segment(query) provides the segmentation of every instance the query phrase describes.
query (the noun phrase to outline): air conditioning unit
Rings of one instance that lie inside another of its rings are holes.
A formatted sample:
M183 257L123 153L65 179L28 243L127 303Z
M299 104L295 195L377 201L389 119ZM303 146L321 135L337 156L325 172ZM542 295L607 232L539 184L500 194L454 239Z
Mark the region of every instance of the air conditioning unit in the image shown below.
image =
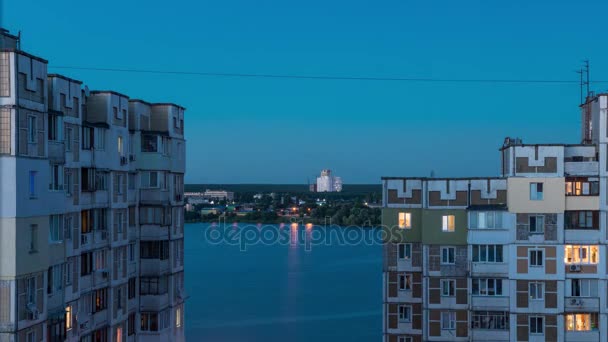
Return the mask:
M570 265L569 267L569 271L572 272L580 272L581 270L581 269L580 265Z
M131 161L135 161L136 159L135 155L134 154L130 154L129 156L129 160Z
M108 239L108 235L107 231L102 231L101 234L101 238L102 240L106 240Z
M182 199L182 195L180 194L179 194L175 195L176 202L177 201L181 201Z
M120 164L122 165L126 165L127 163L128 162L126 157L122 156L120 158Z
M107 279L109 276L109 272L104 270L102 272L101 270L102 277L103 279Z
M80 323L79 327L81 330L85 330L88 329L88 324L89 322L87 321L83 323Z
M582 300L578 299L574 299L574 298L570 300L570 305L577 306L581 306L582 304Z

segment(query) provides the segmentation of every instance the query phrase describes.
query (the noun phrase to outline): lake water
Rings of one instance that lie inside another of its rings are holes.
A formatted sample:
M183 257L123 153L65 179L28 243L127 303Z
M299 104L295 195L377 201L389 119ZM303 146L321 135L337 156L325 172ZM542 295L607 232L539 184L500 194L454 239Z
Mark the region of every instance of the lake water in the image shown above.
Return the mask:
M299 225L272 226L238 225L214 225L197 223L185 225L185 286L188 297L185 312L186 336L188 341L313 341L317 342L342 340L355 341L380 341L382 334L382 300L381 277L382 249L379 243L363 243L362 235L374 234L374 230L366 228L315 227ZM247 246L245 252L235 243L236 239L215 241L220 234L250 231L246 241L255 241L256 230L265 234L266 242ZM348 244L333 238L327 243L310 243L312 239L318 239L322 236L343 236L349 230Z

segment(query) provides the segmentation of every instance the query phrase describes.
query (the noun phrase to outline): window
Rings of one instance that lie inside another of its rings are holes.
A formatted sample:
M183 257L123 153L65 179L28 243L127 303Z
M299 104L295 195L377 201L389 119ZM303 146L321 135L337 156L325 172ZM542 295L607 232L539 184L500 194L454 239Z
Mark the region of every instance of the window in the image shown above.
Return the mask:
M8 52L1 52L0 55L0 97L9 97L11 89L10 84L10 61Z
M599 261L599 247L594 245L590 246L570 245L565 245L565 255L564 262L567 264L597 264Z
M128 329L127 327L128 332L128 336L132 336L135 332L135 313L131 313L128 317Z
M128 176L128 189L133 190L137 189L136 188L136 173L129 173Z
M29 277L31 278L27 278L26 283L27 287L26 289L26 293L27 303L30 304L36 305L37 301L36 294L36 277Z
M95 169L91 168L82 168L81 171L81 190L86 192L90 192L95 191L95 176L96 174Z
M530 334L537 334L541 335L544 334L544 317L538 316L531 316L529 319L529 328Z
M453 247L442 247L441 250L441 264L454 264L455 262L455 248Z
M575 314L566 314L566 325L568 331L589 331L598 329L598 313L577 313Z
M599 211L565 211L565 229L599 229Z
M158 152L158 136L154 135L146 134L142 134L142 138L141 149L142 152Z
M48 140L51 141L61 141L61 136L62 118L61 116L52 114L49 114L48 119Z
M63 165L54 164L50 164L50 178L49 189L52 191L56 191L63 190L63 181L64 169Z
M181 314L181 309L182 308L178 307L176 309L175 321L176 319L176 326L177 328L181 327L182 323L180 322L182 321Z
M121 173L117 174L116 175L116 179L117 184L116 186L118 196L123 194L123 174L119 174Z
M411 253L412 245L408 243L407 244L401 243L399 244L398 245L398 258L404 260L410 260L411 258Z
M63 268L64 280L65 285L68 286L72 284L72 275L73 265L73 261L69 261L63 264Z
M544 283L540 282L530 282L529 285L529 296L530 300L543 300L544 298Z
M544 215L532 215L530 216L529 217L529 233L532 234L543 234L544 232Z
M537 249L532 249L530 250L529 251L529 265L533 267L542 267L544 262L543 254L543 250Z
M37 117L35 116L30 115L29 117L28 115L28 143L36 143L37 129Z
M29 171L29 197L32 198L36 198L37 193L36 188L36 179L37 171Z
M169 155L170 153L171 141L169 137L162 137L163 154L165 155Z
M530 200L543 200L543 183L530 183Z
M413 338L410 336L399 336L398 338L398 342L413 342Z
M456 313L453 311L449 311L445 312L441 312L441 329L444 330L454 330L456 327Z
M73 135L73 129L70 127L66 127L65 142L65 147L67 152L68 152L72 151Z
M128 246L128 257L130 262L134 262L135 260L135 243L130 243Z
M107 250L97 250L94 252L95 260L95 270L105 270L106 266L107 256Z
M480 296L502 296L503 292L502 283L502 279L488 278L472 278L472 294Z
M65 322L66 330L71 330L73 321L72 320L72 307L71 305L67 305L65 309Z
M65 170L64 175L65 176L64 183L64 188L66 192L66 196L70 197L73 193L73 181L72 172L71 170L67 170L63 169Z
M94 148L97 150L104 150L105 148L105 129L101 127L95 127L94 130Z
M157 313L147 312L142 312L140 315L141 319L141 323L140 330L143 331L158 331L158 315Z
M442 279L441 282L441 296L450 297L456 296L455 295L455 291L456 281L453 279Z
M398 215L399 215L399 220L398 224L399 228L403 228L410 229L411 227L411 213L400 212Z
M117 211L115 214L115 218L117 225L117 232L119 233L123 233L123 212Z
M118 154L121 156L124 156L124 151L123 140L122 136L118 136L117 139Z
M159 180L158 173L160 172L154 171L146 171L141 173L141 187L144 188L159 188Z
M501 263L503 262L503 245L472 245L472 258L473 262Z
M83 126L82 129L82 148L85 150L89 150L93 148L93 135L94 129L91 127L87 127Z
M399 322L405 323L407 322L411 322L412 307L407 305L399 305L398 312L399 318Z
M113 107L113 113L115 118L117 119L121 119L120 114L120 112L119 112L117 107Z
M165 277L161 277L139 278L139 294L143 296L148 295L157 295L164 294L168 292L168 279L165 275Z
M47 275L48 280L47 285L47 294L53 294L59 291L63 288L63 265L55 265L48 268Z
M95 190L107 190L108 177L108 173L107 172L95 171Z
M93 254L92 252L89 252L81 254L81 276L85 276L91 274L91 273L93 269Z
M38 225L34 224L30 225L30 253L34 253L37 252L38 248Z
M169 257L169 241L140 241L140 259L154 259L167 260Z
M399 290L403 291L407 290L411 290L412 280L412 275L410 274L400 274L398 278L398 282Z
M136 278L130 278L128 281L128 299L132 299L135 298L136 294Z
M590 180L586 178L567 178L565 185L565 192L566 196L595 196L599 195L599 181L595 180Z
M495 330L509 330L509 313L505 312L497 311L473 311L471 317L472 329Z
M576 297L597 297L597 280L591 279L571 279L571 296Z
M92 305L93 313L101 311L107 309L107 288L102 288L104 289L100 289L92 291Z
M469 216L469 227L472 229L498 229L502 228L502 212L491 212L471 212Z
M31 330L26 333L26 342L36 342L38 341L36 337L36 330Z
M51 215L49 218L49 243L58 243L63 241L63 219L62 215Z
M453 215L444 215L442 218L442 230L445 232L454 232L455 230L455 216Z

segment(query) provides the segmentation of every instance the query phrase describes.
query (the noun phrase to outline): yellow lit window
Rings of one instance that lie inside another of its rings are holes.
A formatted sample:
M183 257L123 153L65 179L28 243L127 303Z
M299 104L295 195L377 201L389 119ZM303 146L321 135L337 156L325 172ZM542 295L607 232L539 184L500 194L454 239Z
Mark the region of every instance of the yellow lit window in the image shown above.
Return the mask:
M122 342L122 327L117 327L116 332L116 342Z
M411 213L400 212L399 215L399 220L398 224L399 228L407 228L407 229L411 228Z
M178 308L176 310L176 318L175 316L176 322L176 327L180 328L182 324L181 321L181 310L182 309Z
M565 251L564 262L567 264L597 264L599 261L599 250L598 246L591 246L569 245L565 245Z
M70 330L72 327L72 309L71 305L68 305L65 309L65 324L66 330Z
M579 313L575 314L567 314L566 318L567 331L588 331L597 329L597 313Z
M445 232L454 232L455 230L455 216L453 215L444 215L442 219L442 230Z

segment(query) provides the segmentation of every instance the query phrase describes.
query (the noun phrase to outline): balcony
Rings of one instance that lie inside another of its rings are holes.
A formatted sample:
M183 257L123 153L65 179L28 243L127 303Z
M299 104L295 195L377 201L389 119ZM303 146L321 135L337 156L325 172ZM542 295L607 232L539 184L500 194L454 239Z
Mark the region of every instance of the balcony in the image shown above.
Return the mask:
M601 341L600 340L600 334L599 330L595 329L597 330L585 331L567 331L565 334L565 341L589 342Z
M147 310L157 310L166 307L169 303L169 296L167 292L163 294L155 295L140 295L140 306L142 311Z
M159 275L168 273L170 268L169 259L164 260L156 259L140 259L140 273L142 276L153 275Z
M599 169L599 165L597 161L583 161L579 162L564 162L564 170L565 174L570 175L598 175Z
M598 297L565 297L564 301L565 311L572 312L595 312L599 311L600 301Z
M473 341L509 341L510 339L509 330L499 330L477 329L472 329L470 335Z
M505 311L509 309L509 296L478 296L474 295L471 296L472 306L472 310L493 311ZM503 288L503 293L505 293L504 290Z
M88 249L92 248L94 240L94 233L92 232L88 232L90 233L82 233L80 236L80 245L82 250Z
M169 190L153 189L140 189L140 203L150 205L166 205L170 204L169 194Z
M65 162L65 150L64 143L61 141L48 141L48 154L49 160L51 163L60 164L64 164Z
M150 225L141 225L140 240L167 240L169 237L169 231L170 227L166 226Z
M599 243L601 240L601 233L599 229L564 229L565 237L565 243L571 244L582 243Z
M109 204L109 198L107 190L98 190L94 191L81 191L80 195L79 204L86 206L88 205L103 204Z
M108 314L109 310L105 309L94 313L93 313L90 321L92 330L94 330L99 327L108 324Z
M566 203L565 210L570 211L584 210L588 211L599 210L600 200L599 195L594 196L590 195L588 196L566 196Z
M109 234L107 230L97 230L93 233L94 235L94 243L96 248L104 246L108 244L108 236Z
M502 277L506 275L509 271L507 263L495 263L475 262L471 262L471 272L475 275L495 276Z

